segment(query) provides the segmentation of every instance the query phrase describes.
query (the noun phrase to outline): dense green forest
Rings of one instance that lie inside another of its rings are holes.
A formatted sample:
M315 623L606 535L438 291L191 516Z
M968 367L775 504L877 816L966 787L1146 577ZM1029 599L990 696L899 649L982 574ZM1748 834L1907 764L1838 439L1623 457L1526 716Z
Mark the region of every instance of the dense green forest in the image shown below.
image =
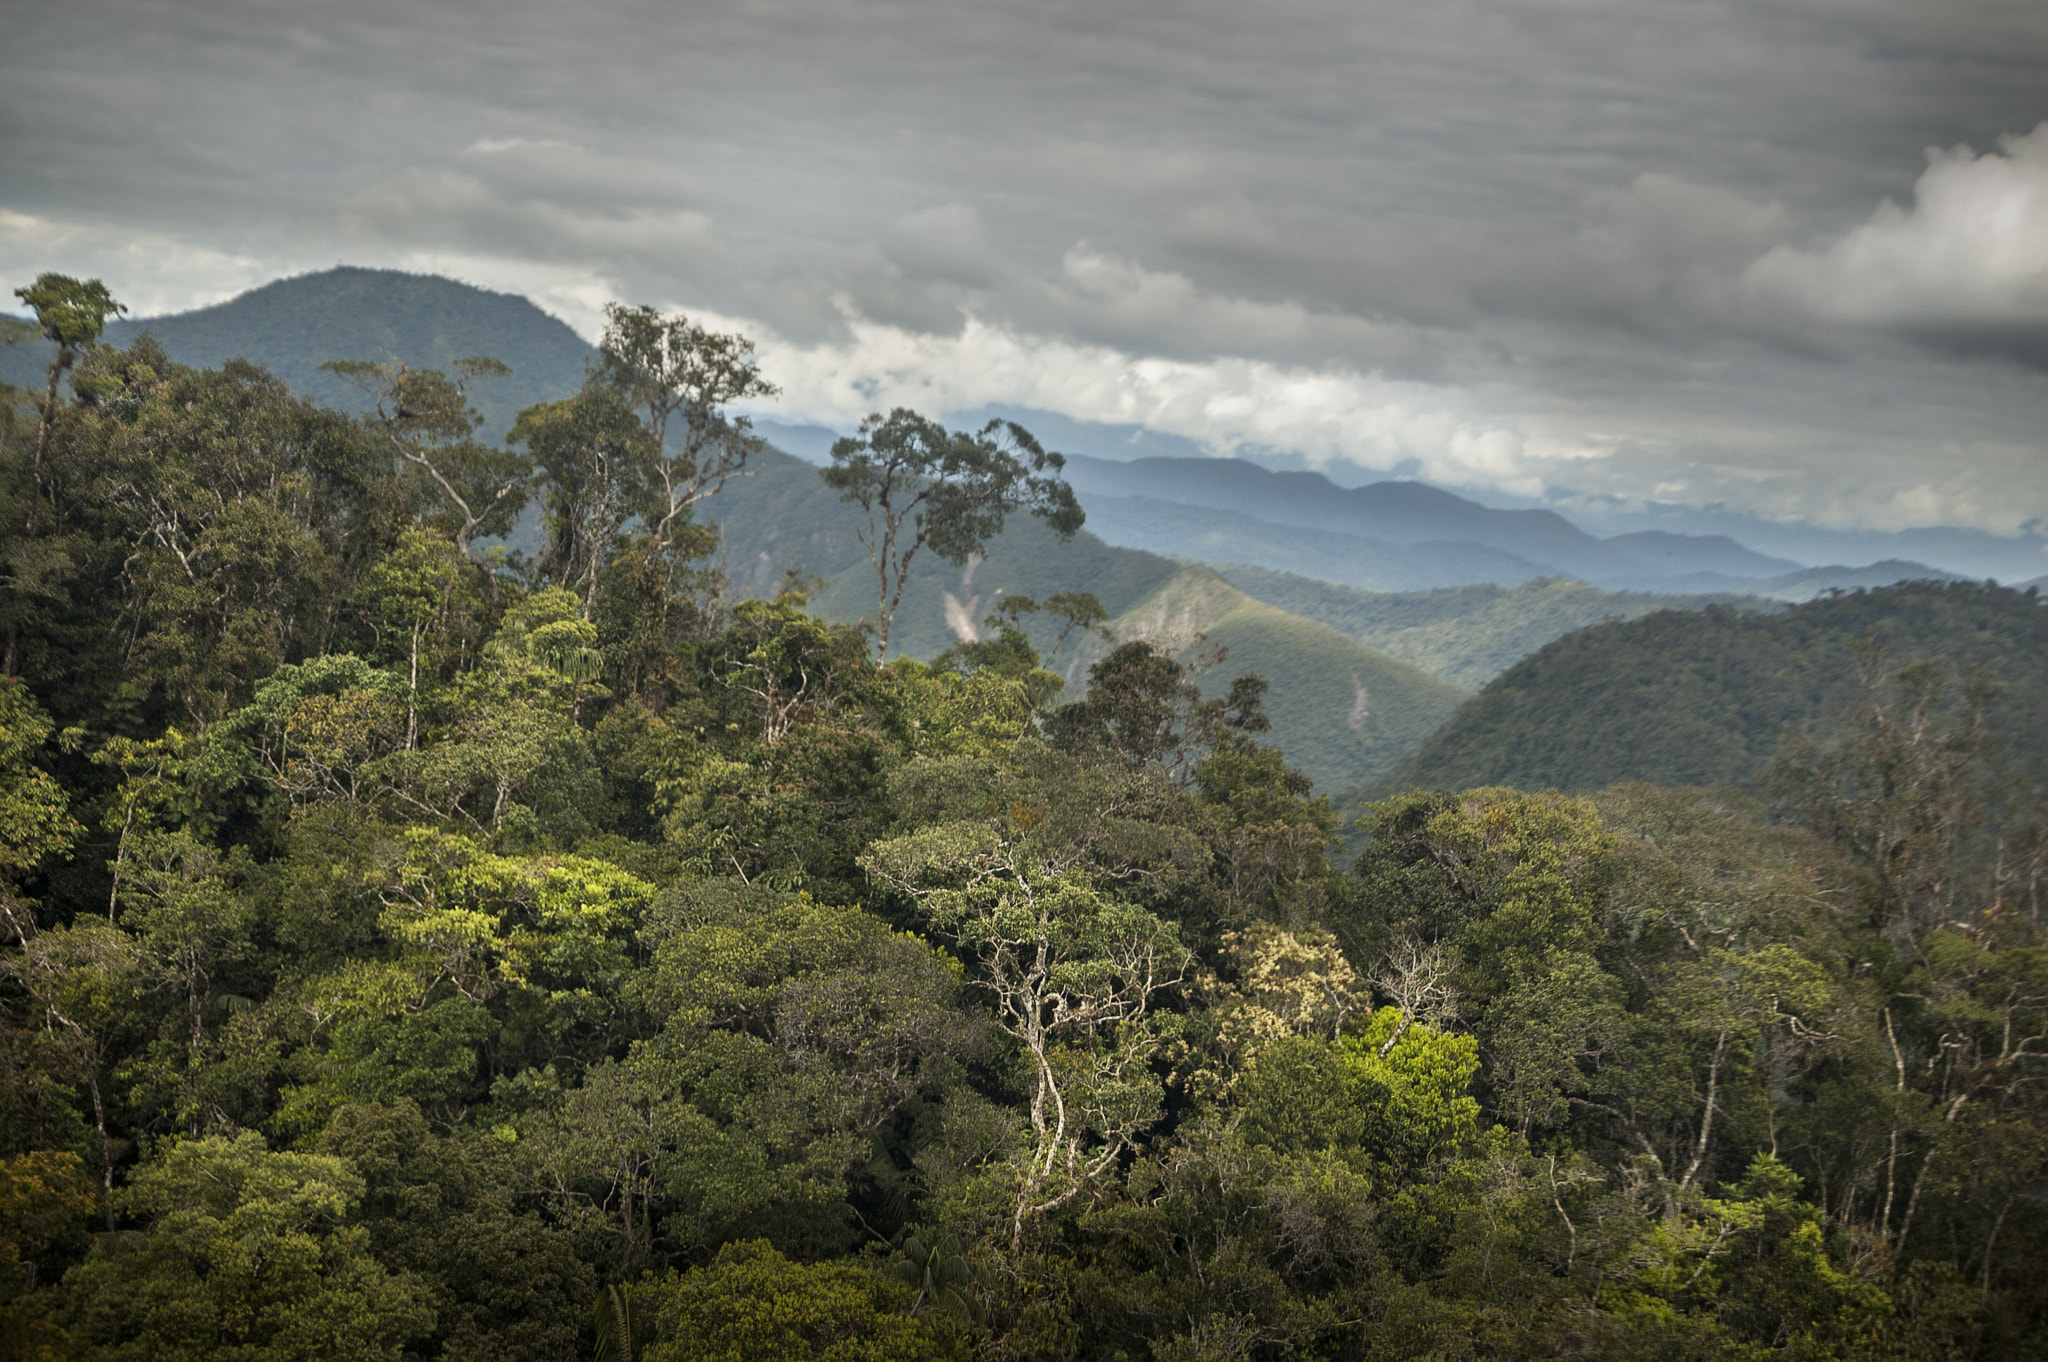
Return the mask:
M1388 787L1491 784L1585 790L1634 779L1663 784L1754 784L1788 730L1825 729L1827 718L1851 703L1872 664L1858 656L1865 640L1879 641L1899 665L1914 658L1944 659L1992 689L1985 699L1991 721L2032 798L2048 800L2048 613L2035 592L1968 583L1913 582L1867 591L1836 593L1774 613L1744 613L1725 607L1600 624L1559 638L1496 677L1386 782Z
M1814 683L1845 698L1833 725L1782 750L1767 806L1728 792L1622 785L1579 798L1500 787L1407 791L1367 809L1356 862L1332 865L1337 819L1271 744L1261 679L1202 677L1178 651L1103 639L1070 685L1064 662L1108 612L1077 593L988 602L987 636L932 659L878 658L876 634L814 615L801 579L743 600L719 565L717 483L753 446L722 406L762 382L742 341L622 308L582 386L521 410L506 445L480 439L465 387L493 366L462 358L439 372L339 354L368 414L319 408L253 365L179 366L148 340L102 345L105 290L48 275L23 292L59 356L40 388L10 394L0 435L0 1067L0 1327L11 1355L48 1359L838 1359L2011 1358L2048 1348L2048 1097L2040 825L2016 816L1984 858L1980 788L1999 702L1945 659L1895 658ZM1006 508L1058 545L1074 519L1024 431L946 432L898 412L835 452L836 491L869 496L897 455L900 534L930 534L922 563L961 559ZM530 498L543 513L536 550L508 556L498 539Z

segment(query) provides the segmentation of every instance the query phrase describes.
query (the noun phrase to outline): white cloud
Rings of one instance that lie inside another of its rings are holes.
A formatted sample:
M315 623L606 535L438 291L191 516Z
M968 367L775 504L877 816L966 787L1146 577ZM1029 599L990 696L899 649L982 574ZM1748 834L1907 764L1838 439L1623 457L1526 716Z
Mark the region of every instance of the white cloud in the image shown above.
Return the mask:
M481 138L471 143L466 149L470 153L490 155L523 150L579 150L571 143L558 139L532 139L521 137Z
M1133 355L1117 349L1037 336L970 318L955 336L918 332L848 315L848 341L811 345L792 344L743 321L718 321L759 337L763 366L784 389L774 414L846 428L870 412L902 405L940 414L994 405L1033 407L1103 424L1133 425L1194 440L1220 456L1255 447L1288 450L1320 466L1343 460L1381 469L1407 464L1429 479L1457 485L1488 485L1528 495L1541 494L1551 469L1607 454L1606 448L1534 436L1488 410L1478 395L1463 390L1394 380L1343 368L1309 368L1238 356L1191 361Z
M2026 134L2001 137L2003 151L1974 155L1968 147L1927 150L1928 166L1917 182L1910 210L1886 199L1870 219L1824 249L1813 252L1780 245L1748 268L1746 282L1758 300L1786 302L1823 320L1854 325L1919 327L2048 326L2048 121Z
M0 209L0 277L9 289L46 271L104 280L115 296L136 315L153 315L198 307L225 300L274 278L280 273L274 260L194 244L172 236L120 226L57 219Z

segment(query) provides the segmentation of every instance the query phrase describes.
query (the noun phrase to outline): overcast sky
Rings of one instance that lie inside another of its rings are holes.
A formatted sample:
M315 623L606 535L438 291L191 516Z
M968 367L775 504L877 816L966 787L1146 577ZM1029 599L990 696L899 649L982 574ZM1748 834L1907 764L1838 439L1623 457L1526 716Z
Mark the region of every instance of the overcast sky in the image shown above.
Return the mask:
M589 335L607 298L683 308L753 335L784 394L772 415L844 426L897 402L939 413L1018 405L1304 459L1354 483L1375 469L1556 501L1650 498L1846 528L1964 525L2006 534L2048 528L2048 5L2039 0L1264 0L974 0L496 3L71 0L11 7L0 55L0 266L17 283L44 269L102 277L142 314L200 306L276 277L342 262L429 270L528 295Z

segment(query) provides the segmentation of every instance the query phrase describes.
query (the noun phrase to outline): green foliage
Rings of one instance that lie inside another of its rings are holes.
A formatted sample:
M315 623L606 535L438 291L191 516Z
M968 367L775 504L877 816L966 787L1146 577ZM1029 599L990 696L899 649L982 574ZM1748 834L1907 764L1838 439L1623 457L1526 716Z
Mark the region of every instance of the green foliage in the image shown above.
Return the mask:
M60 274L44 273L30 284L13 291L33 312L43 336L66 352L86 348L98 340L109 317L128 310L116 301L100 280L80 281Z
M0 678L0 894L6 894L9 882L16 884L49 857L67 852L80 828L68 812L68 799L62 786L47 773L30 762L51 736L52 724L20 681Z
M771 1357L798 1362L937 1362L962 1355L950 1338L899 1312L900 1291L886 1278L855 1265L794 1263L757 1239L728 1245L709 1266L642 1284L634 1290L655 1317L655 1337L642 1354L647 1362L722 1362Z
M160 1163L141 1170L123 1196L124 1207L146 1220L147 1228L132 1235L108 1236L63 1281L60 1318L76 1343L105 1358L395 1359L433 1327L433 1314L421 1285L408 1274L390 1272L370 1254L367 1232L354 1221L365 1183L343 1160L331 1156L269 1151L254 1132L230 1140L218 1137L178 1143Z
M1013 511L1028 511L1064 540L1075 535L1085 518L1070 486L1058 476L1065 459L1043 449L1027 430L1013 422L991 420L979 433L953 432L903 407L884 417L877 412L862 423L859 434L834 443L831 467L820 471L827 486L866 512L868 526L864 536L879 583L876 661L886 659L891 622L901 604L911 562L927 544L937 558L957 566L983 554Z
M1666 785L1750 785L1764 773L1784 732L1797 729L1825 739L1830 716L1852 704L1858 691L1854 646L1875 633L1894 655L1985 666L1990 680L2005 687L1987 713L2013 754L2037 754L2048 747L2048 691L2025 683L2048 667L2048 616L2030 595L1990 585L1911 583L1818 599L1775 614L1742 614L1726 608L1662 613L1570 633L1499 675L1383 784L1454 788L1485 784L1588 790L1636 779ZM2047 792L2033 760L2028 784L2037 799Z
M641 309L616 309L596 367L522 399L556 534L538 561L489 541L530 486L527 461L484 444L468 385L509 376L442 343L326 371L362 383L367 420L312 408L252 365L184 369L151 342L78 344L70 390L0 427L7 681L0 684L0 1334L10 1355L67 1357L898 1358L2021 1357L2045 1344L2048 1058L2047 835L1996 769L2001 735L2026 778L2039 690L1976 679L2030 657L2039 605L1982 588L1902 588L1757 618L1686 616L1710 640L1777 640L1783 676L1728 675L1851 702L1783 749L1773 812L1738 792L1622 785L1582 798L1501 787L1407 791L1367 809L1350 871L1331 865L1337 819L1311 779L1384 753L1447 688L1223 583L1024 522L943 571L918 556L903 629L941 657L886 661L768 557L718 568L691 509L743 460L761 476L721 519L821 556L827 604L868 571L828 488L718 409L763 385L744 342ZM1718 730L1706 677L1650 649L1626 675L1667 712L1655 726L1610 703L1573 759ZM1585 605L1552 583L1529 597L1388 602L1382 626L1434 630L1462 612ZM1599 628L1536 659L1604 658L1679 628L1659 618ZM936 551L973 548L995 509L919 530ZM1218 646L1296 660L1264 676L1204 668ZM1899 660L1830 661L1875 618Z
M356 1215L379 1261L416 1279L426 1292L436 1320L430 1337L417 1347L444 1357L484 1357L541 1362L575 1352L586 1299L593 1289L593 1270L575 1255L570 1236L515 1200L516 1162L510 1147L478 1130L451 1137L434 1133L415 1105L402 1100L392 1106L343 1106L318 1140L319 1152L343 1157L364 1179L364 1194Z
M898 1255L889 1262L887 1272L917 1293L909 1308L913 1316L927 1305L963 1325L980 1324L982 1317L980 1302L970 1291L975 1278L974 1268L963 1255L962 1243L956 1235L925 1237L912 1233L905 1238Z

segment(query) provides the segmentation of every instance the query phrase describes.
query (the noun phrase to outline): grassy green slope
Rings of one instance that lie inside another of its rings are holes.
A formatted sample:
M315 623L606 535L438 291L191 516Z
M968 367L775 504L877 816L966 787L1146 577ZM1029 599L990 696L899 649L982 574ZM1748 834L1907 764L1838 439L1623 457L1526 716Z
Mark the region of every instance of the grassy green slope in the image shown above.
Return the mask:
M1721 607L1693 613L1664 612L1568 634L1499 675L1378 788L1504 784L1527 788L1593 789L1630 780L1669 785L1749 784L1768 763L1786 729L1818 727L1854 695L1856 668L1850 647L1873 632L1885 638L1895 662L1923 656L1985 664L2005 687L1992 709L2008 762L2041 795L2048 790L2048 630L2048 613L2031 594L1972 584L1911 583L1810 601L1776 614L1744 613Z
M1662 610L1697 610L1716 604L1777 611L1781 604L1748 597L1717 595L1674 596L1604 590L1562 578L1536 578L1514 587L1471 585L1412 592L1372 592L1258 567L1229 564L1216 567L1225 578L1252 596L1303 617L1324 623L1370 646L1462 687L1477 689L1522 658L1567 633L1612 619L1633 619Z
M1294 615L1248 596L1207 567L1188 567L1111 624L1120 639L1144 638L1185 647L1199 634L1227 650L1227 659L1204 678L1209 689L1221 691L1236 674L1255 670L1270 683L1265 708L1274 726L1269 738L1325 791L1343 791L1390 771L1469 696L1469 692L1376 651L1326 625Z

